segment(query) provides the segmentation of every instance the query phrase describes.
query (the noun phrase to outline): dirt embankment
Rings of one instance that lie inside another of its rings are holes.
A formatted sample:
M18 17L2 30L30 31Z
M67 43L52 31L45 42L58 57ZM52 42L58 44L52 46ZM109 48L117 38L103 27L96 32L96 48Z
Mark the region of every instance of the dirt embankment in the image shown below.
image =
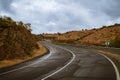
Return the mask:
M1 17L0 20L0 66L3 67L1 66L11 65L22 62L23 61L30 59L36 56L41 55L46 52L46 49L39 43L38 45L36 37L32 34L31 33L30 25L29 23L25 24L22 21L18 22L13 21L10 17Z
M31 56L24 56L23 58L19 58L9 59L5 59L0 61L0 68L11 66L18 64L23 62L34 58L40 56L44 55L47 51L47 50L44 46L40 44L40 42L37 43L39 47L39 49L34 49L33 51L33 55Z

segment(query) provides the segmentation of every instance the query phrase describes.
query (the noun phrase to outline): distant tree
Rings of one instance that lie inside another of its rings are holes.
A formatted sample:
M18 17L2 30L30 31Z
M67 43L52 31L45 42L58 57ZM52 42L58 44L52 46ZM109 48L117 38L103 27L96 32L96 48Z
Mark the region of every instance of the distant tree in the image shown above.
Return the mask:
M57 34L60 35L62 34L58 32Z
M116 23L113 25L118 26L120 26L120 24Z
M25 24L21 21L19 22L18 23L19 26L23 26Z
M106 28L108 26L102 26L102 28Z
M31 24L30 23L26 23L25 26L25 28L31 31Z
M84 29L81 30L84 31Z
M3 19L10 22L14 22L13 21L11 17L4 16Z
M91 29L94 30L98 30L95 28Z

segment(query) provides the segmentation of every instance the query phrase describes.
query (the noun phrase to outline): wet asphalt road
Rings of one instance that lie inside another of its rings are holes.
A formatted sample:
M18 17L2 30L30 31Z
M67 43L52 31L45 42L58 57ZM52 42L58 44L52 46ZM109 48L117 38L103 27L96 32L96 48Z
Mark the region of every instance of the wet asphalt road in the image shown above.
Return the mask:
M96 52L91 50L85 49L78 47L63 45L55 45L50 43L44 42L43 43L50 51L50 53L39 58L35 59L32 60L18 65L7 68L0 69L0 80L116 80L116 76L115 71L112 65L107 59L100 55ZM73 58L73 54L71 53L74 53L75 57ZM56 73L54 75L50 76L49 75L54 74L52 73ZM45 79L46 76L49 76L49 77ZM71 63L72 58L73 60ZM66 64L70 63L69 65ZM67 65L66 67L63 66ZM64 49L69 49L67 50ZM61 69L62 68L64 69ZM56 72L57 71L59 72Z

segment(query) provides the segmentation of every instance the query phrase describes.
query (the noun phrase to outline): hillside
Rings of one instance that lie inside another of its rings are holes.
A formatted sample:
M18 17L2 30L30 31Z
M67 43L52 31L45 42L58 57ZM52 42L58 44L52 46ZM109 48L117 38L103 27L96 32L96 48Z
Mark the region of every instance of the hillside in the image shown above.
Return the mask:
M1 17L0 20L0 60L5 60L18 59L22 59L26 57L27 57L31 56L30 57L34 55L33 51L35 50L33 49L39 49L39 47L37 43L37 40L34 35L31 34L30 24L29 23L25 24L22 21L18 22L13 21L10 17Z
M115 38L116 36L120 35L120 24L116 24L114 25L108 26L104 26L100 28L96 29L96 28L89 30L74 31L67 32L65 33L51 34L43 34L43 37L46 39L53 39L51 40L55 42L70 43L78 44L89 45L94 45L105 46L105 42L108 41L112 42ZM54 39L52 38L53 36L54 38Z
M111 26L105 27L98 29L92 34L88 36L87 36L84 38L76 42L80 42L82 44L92 44L97 45L104 46L106 41L110 41L110 42L114 40L117 35L120 35L120 25L113 25Z

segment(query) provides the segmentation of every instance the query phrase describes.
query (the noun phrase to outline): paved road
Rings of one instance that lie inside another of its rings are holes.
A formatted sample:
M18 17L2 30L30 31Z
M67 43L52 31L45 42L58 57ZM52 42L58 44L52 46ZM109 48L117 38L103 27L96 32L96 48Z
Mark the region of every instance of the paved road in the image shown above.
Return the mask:
M85 49L79 47L60 45L52 45L54 44L44 42L43 44L50 50L50 53L42 57L26 62L12 67L0 69L0 80L116 80L116 76L115 71L112 65L107 59L100 55L96 52L91 50Z

